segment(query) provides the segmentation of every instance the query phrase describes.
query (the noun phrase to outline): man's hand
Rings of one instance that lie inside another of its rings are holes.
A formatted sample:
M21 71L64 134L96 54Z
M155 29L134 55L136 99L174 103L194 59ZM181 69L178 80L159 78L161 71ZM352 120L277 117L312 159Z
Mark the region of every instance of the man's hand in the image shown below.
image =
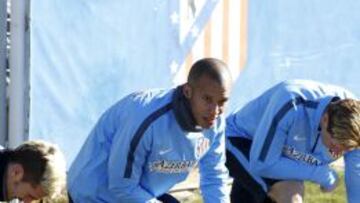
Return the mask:
M327 178L328 180L326 185L321 185L320 188L322 192L333 192L331 191L335 190L339 183L339 178L335 170L334 169L330 169L327 175L328 176Z

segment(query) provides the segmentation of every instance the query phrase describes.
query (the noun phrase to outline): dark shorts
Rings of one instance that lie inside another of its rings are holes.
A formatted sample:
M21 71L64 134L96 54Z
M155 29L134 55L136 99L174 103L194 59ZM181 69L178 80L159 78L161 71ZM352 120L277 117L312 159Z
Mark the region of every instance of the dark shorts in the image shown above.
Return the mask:
M233 153L228 150L227 149L226 154L227 158L226 165L229 170L230 176L234 179L233 182L231 194L231 202L235 203L238 202L260 203L267 202L275 202L268 197L267 193L262 187L250 174L236 157ZM244 138L234 137L227 137L228 141L245 156L248 162L252 140ZM271 179L267 178L262 178L268 189L274 184L280 180Z
M163 202L164 203L180 203L180 201L176 199L176 198L171 195L167 193L166 193L162 195L157 198L159 200Z
M74 203L74 202L71 197L70 194L69 190L68 192L68 202L70 203Z

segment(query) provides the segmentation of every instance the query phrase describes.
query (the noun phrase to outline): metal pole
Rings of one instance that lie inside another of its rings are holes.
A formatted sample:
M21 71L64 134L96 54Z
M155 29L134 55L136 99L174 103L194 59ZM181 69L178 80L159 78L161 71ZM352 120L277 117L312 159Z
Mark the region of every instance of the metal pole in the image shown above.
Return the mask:
M26 117L25 98L26 92L25 84L26 78L25 76L26 72L26 63L25 56L26 58L25 46L26 42L25 29L26 16L27 0L11 0L11 15L10 36L11 46L9 59L10 73L9 96L9 147L16 147L25 140L26 132L25 133Z
M6 51L6 38L7 28L6 30L7 24L6 22L7 18L7 0L0 0L0 145L5 146L6 142L7 134L7 119L6 108L7 104L6 91Z

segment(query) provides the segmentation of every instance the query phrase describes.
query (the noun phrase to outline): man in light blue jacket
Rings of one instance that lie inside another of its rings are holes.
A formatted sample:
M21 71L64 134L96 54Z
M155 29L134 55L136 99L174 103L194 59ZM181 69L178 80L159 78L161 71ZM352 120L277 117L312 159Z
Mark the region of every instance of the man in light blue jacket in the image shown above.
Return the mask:
M227 165L231 175L234 179L231 195L231 202L269 202L273 201L280 202L303 202L303 181L307 180L319 184L323 192L329 192L335 189L339 180L336 171L328 165L343 156L345 160L345 179L348 199L349 203L360 203L360 147L360 102L354 99L353 95L345 89L336 86L318 83L313 81L295 80L283 82L273 87L232 114L228 116L226 129Z
M228 177L228 171L225 165L225 120L222 115L230 91L231 77L226 65L222 61L211 58L206 58L198 61L192 67L189 74L187 83L169 90L153 90L133 93L119 101L104 113L93 129L71 167L68 176L68 187L70 196L73 202L78 203L106 202L113 203L137 203L167 201L164 197L171 187L185 179L193 168L199 165L200 177L200 185L205 203L229 202L229 194L225 184Z

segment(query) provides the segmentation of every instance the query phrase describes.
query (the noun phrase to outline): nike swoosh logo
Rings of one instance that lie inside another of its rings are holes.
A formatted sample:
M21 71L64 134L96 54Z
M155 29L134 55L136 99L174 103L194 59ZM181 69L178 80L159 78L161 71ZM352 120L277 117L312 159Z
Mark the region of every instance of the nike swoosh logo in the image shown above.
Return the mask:
M296 141L305 141L306 139L306 137L298 135L296 135L292 138Z
M161 150L159 152L160 155L163 155L173 150L170 148L169 149Z

